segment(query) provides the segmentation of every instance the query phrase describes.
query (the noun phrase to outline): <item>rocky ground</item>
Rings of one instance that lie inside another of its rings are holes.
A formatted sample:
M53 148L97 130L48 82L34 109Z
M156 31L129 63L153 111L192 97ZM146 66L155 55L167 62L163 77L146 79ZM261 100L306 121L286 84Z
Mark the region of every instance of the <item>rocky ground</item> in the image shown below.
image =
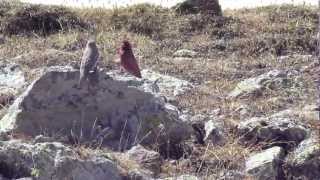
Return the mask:
M316 86L319 64L316 54L316 29L318 21L316 8L297 6L274 6L252 9L245 9L223 12L223 16L208 16L204 14L179 14L176 10L144 5L111 10L97 9L69 9L58 7L29 5L1 0L0 9L0 116L0 179L80 180L125 179L191 180L196 179L312 179L320 179L320 136L318 98ZM77 88L82 50L89 34L95 34L102 57L99 66L99 82L92 91ZM141 65L143 79L138 79L118 71L118 66L114 64L116 48L125 35L134 43L134 51Z

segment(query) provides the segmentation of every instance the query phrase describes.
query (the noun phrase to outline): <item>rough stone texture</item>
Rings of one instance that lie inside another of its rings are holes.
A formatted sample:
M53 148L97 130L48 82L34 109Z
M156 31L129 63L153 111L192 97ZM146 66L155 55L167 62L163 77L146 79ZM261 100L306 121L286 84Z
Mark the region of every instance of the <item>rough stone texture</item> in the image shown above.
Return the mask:
M15 89L19 89L23 87L25 84L25 80L24 73L19 65L15 64L11 64L7 62L4 62L0 64L0 87L7 87Z
M176 78L171 76L165 75L146 69L145 69L141 71L141 72L143 79L139 79L132 76L131 75L121 74L119 72L115 71L108 72L107 74L113 78L113 79L124 82L130 86L142 88L145 92L149 92L155 95L160 96L164 96L168 99L174 100L176 96L180 95L190 90L194 87L190 82Z
M71 149L59 143L40 143L33 145L28 144L16 141L6 141L4 142L0 142L0 158L2 174L8 178L18 178L34 176L38 180L49 180L47 179L56 180L68 179L85 180L105 180L107 177L111 179L118 180L122 179L115 164L110 160L98 155L92 154L87 154L86 157L80 158L78 154Z
M41 77L34 81L20 97L16 99L14 103L9 109L8 113L4 116L0 122L0 127L1 131L11 131L28 135L34 136L41 134L54 135L58 134L68 136L78 142L95 139L98 143L103 142L103 144L115 149L129 148L136 143L140 143L150 145L159 141L159 143L169 141L173 143L178 143L183 140L188 138L191 132L190 127L186 124L179 120L176 114L166 110L166 103L161 99L154 96L153 94L145 92L142 88L138 88L130 86L131 81L122 81L114 80L103 72L99 73L99 84L89 89L85 88L79 89L77 85L79 75L79 71L69 67L51 67L45 71Z
M241 180L246 178L246 177L245 173L240 171L227 169L225 170L216 172L218 173L216 174L211 175L207 178L210 180L212 179L213 180L236 180L241 179Z
M175 177L170 177L162 179L156 179L159 180L199 180L201 179L197 177L192 175L186 175L188 174L184 175L183 175Z
M317 135L311 135L309 138L301 142L299 146L286 158L285 165L286 172L287 178L292 179L320 179L320 137Z
M20 89L24 87L25 83L25 79L24 74L20 66L16 64L12 64L8 62L5 61L0 63L0 105L4 106L10 103L18 93Z
M244 140L256 140L257 142L262 141L268 141L272 140L274 142L278 141L279 142L292 142L297 144L306 138L309 132L303 125L302 121L298 117L292 116L287 116L285 112L280 112L268 117L255 117L248 120L242 122L237 126L238 132L242 135Z
M246 162L246 172L250 175L255 179L262 180L276 180L281 179L281 163L283 160L284 156L284 152L282 148L280 147L272 147L272 148L265 150L264 151L249 157Z
M209 121L205 123L205 128L204 126L205 131L205 135L204 140L205 142L214 144L215 145L223 145L225 142L226 141L224 137L223 131L223 127L222 123L219 123L218 120L209 120Z
M246 119L249 117L251 117L253 113L252 110L249 105L245 104L240 104L240 106L239 106L234 110L234 114L240 115L239 116L241 120Z
M309 104L311 105L307 105L300 110L299 115L301 117L304 119L311 120L320 120L319 117L319 107L315 104Z
M197 56L199 54L196 52L191 50L185 49L179 49L181 50L177 50L173 55L174 57L178 57L187 58L185 57L189 58L187 57L193 58Z
M237 84L234 90L230 93L229 92L228 98L234 98L251 97L255 97L260 95L264 89L268 88L272 89L276 87L281 87L286 85L288 80L286 77L286 73L278 70L273 70L269 72L261 75L257 77L253 77L248 79L246 79Z
M129 157L129 158L135 161L143 167L153 172L153 176L157 176L160 172L161 169L162 159L159 153L157 152L145 149L143 146L139 145L133 147L126 153Z
M125 180L150 180L154 179L150 173L149 174L144 172L145 171L141 171L141 169L133 169L135 170L130 170Z

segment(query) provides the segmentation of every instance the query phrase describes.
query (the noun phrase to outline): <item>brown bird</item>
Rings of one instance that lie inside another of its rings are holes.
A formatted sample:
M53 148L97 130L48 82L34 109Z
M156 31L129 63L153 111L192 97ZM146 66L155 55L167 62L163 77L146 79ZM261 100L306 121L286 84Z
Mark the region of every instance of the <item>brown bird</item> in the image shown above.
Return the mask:
M131 74L139 78L142 78L139 66L135 57L133 53L131 44L126 40L124 40L121 45L122 46L118 49L118 53L120 57L120 64L122 67L123 68Z
M88 80L90 71L94 71L94 73L97 69L97 66L99 55L98 49L96 44L94 40L90 39L87 43L86 46L85 50L84 50L81 62L80 70L79 87L82 87L83 83Z

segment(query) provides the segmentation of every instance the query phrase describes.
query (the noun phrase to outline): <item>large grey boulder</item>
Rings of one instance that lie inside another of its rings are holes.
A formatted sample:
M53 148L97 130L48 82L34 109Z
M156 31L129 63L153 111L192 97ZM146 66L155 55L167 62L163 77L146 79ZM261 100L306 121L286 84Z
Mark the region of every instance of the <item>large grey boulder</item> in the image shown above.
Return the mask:
M286 174L289 179L311 179L313 180L320 179L320 139L318 135L311 135L309 138L301 142L297 148L290 154L288 156L286 159L285 164Z
M303 140L309 135L309 131L304 125L302 119L296 116L291 116L284 111L275 114L268 117L254 117L245 121L241 122L237 125L238 132L243 136L243 140L254 140L258 142L263 141L270 141L284 143L289 145L288 142L292 143L297 144Z
M243 80L237 84L233 91L229 93L228 98L236 98L251 97L255 97L260 95L265 89L270 88L282 87L286 85L288 80L286 72L285 72L278 70L273 70L269 72L258 76Z
M276 180L281 179L282 174L281 171L281 167L284 156L284 150L280 147L273 147L271 148L263 151L257 154L255 154L249 157L246 162L246 172L252 177L257 180Z
M171 100L175 100L175 98L179 95L183 94L195 87L190 83L190 82L173 77L168 75L164 75L153 71L148 69L145 69L141 71L141 72L143 79L138 79L130 75L126 74L122 74L117 71L111 71L106 73L113 78L113 79L124 82L130 86L136 87L142 89L146 92L149 92L157 96L164 96L168 99Z
M67 147L60 143L38 143L33 145L16 141L0 141L0 158L1 166L7 169L2 172L5 178L19 178L32 176L38 180L49 180L47 179L56 180L68 179L83 180L104 180L106 179L121 180L120 172L115 164L110 160L102 156L95 153L87 153L85 157L80 157L79 154L72 149Z
M146 92L142 88L131 86L132 80L131 82L115 80L103 72L99 72L99 83L89 89L85 87L81 89L78 88L79 71L69 67L49 67L38 79L34 81L20 97L18 97L7 113L0 122L0 131L20 133L33 137L42 134L53 136L57 135L68 136L73 140L80 142L89 140L117 149L129 148L135 144L140 143L146 145L150 145L156 143L163 143L169 141L173 143L177 143L189 137L191 131L188 125L179 120L177 113L172 113L172 110L168 111L166 104L163 100L150 93Z

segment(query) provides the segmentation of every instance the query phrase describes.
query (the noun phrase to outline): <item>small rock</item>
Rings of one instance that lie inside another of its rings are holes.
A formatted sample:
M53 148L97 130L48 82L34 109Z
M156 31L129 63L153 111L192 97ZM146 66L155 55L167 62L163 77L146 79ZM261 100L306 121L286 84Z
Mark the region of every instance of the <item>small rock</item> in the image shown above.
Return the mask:
M14 99L16 94L18 94L18 91L16 89L9 87L0 87L0 108L1 108L12 103Z
M222 145L226 142L225 141L223 133L223 127L217 122L213 120L209 120L209 121L205 123L205 134L204 141L208 143L212 143L214 145Z
M48 137L41 135L39 135L34 138L34 143L39 143L50 142L54 142L55 141L54 138L50 137Z
M142 167L147 169L154 173L153 177L159 174L161 169L162 159L159 153L157 152L145 149L143 146L139 145L132 147L126 154L130 157L129 158L135 161L142 166Z
M192 175L189 175L185 174L187 175L182 175L175 177L171 177L160 179L156 179L159 180L199 180L201 179L197 177Z
M250 175L255 179L264 180L276 180L281 179L282 174L281 171L281 166L285 153L284 155L284 150L280 147L272 147L272 148L265 150L264 151L249 157L246 162L246 172Z
M217 172L216 174L210 175L208 179L213 180L213 179L216 180L239 180L237 179L241 180L246 178L244 177L246 177L244 172L239 171L235 170L226 169L224 170L220 171L222 172Z
M1 62L0 65L0 107L7 106L5 105L11 104L15 97L19 92L25 85L26 84L25 80L24 73L19 65L10 63L8 62Z
M235 113L239 114L240 118L243 119L250 117L252 114L252 110L248 105L242 104L237 108L235 109Z
M198 54L197 52L190 50L186 49L182 49L177 51L172 55L175 57L188 57L193 58L197 56Z
M14 64L6 62L1 62L0 65L0 87L4 87L11 88L16 90L20 90L21 88L25 86L26 82L25 81L24 72L23 72L21 67L17 64Z
M299 115L303 118L307 120L320 120L319 117L319 112L320 114L319 110L320 110L318 105L314 104L309 104L311 105L307 105L300 111Z
M152 176L153 175L149 173L141 170L142 169L133 169L135 170L130 170L128 173L127 177L124 179L129 180L149 180L153 179Z
M178 63L184 63L189 62L194 60L194 58L184 57L175 57L175 59L174 57L172 61Z
M254 140L258 142L262 141L264 142L268 141L279 142L279 143L284 142L283 146L289 146L289 142L294 142L293 146L297 144L306 138L309 132L303 125L301 119L294 117L289 117L282 113L278 113L268 117L255 117L245 121L241 122L237 127L239 133L244 136L242 140L248 141L246 140Z
M229 93L228 98L249 97L256 97L260 95L265 88L273 88L278 87L285 86L287 80L286 77L286 73L282 71L276 70L274 70L267 73L261 75L257 77L253 77L248 79L246 79L237 84L235 88L232 92Z
M286 158L285 164L286 174L289 179L320 179L320 139L318 135L313 134L307 139L301 142L297 148Z
M281 63L286 63L284 62L289 61L293 59L295 60L299 60L299 62L308 62L313 59L311 58L314 56L310 55L306 55L296 54L292 54L294 55L290 55L282 56L278 57L278 61Z

